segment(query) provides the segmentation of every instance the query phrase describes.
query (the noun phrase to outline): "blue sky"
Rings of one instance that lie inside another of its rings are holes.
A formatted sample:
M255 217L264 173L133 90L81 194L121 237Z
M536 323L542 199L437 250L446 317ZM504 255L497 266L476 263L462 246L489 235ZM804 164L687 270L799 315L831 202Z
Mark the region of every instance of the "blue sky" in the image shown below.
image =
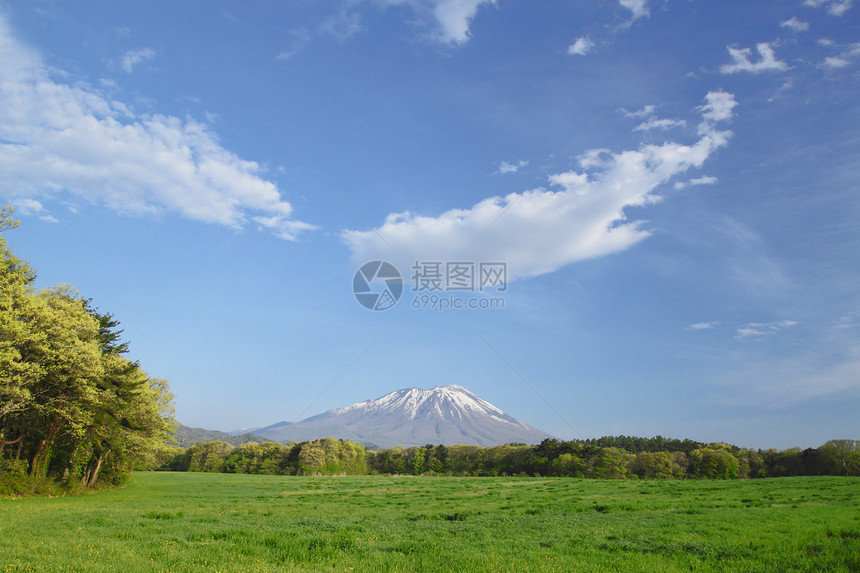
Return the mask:
M735 2L627 0L525 2L512 0L336 0L316 2L190 2L186 3L0 2L0 200L15 205L22 224L7 240L38 269L40 287L69 282L121 321L136 358L150 374L170 379L181 423L223 430L293 420L411 386L463 385L512 415L563 439L616 434L683 437L758 447L812 446L860 433L860 160L860 7L847 0ZM417 291L411 268L416 263L505 263L507 289ZM404 276L404 294L390 310L372 311L360 306L352 292L355 270L373 259L392 262ZM497 301L495 309L414 309L435 295L448 301Z

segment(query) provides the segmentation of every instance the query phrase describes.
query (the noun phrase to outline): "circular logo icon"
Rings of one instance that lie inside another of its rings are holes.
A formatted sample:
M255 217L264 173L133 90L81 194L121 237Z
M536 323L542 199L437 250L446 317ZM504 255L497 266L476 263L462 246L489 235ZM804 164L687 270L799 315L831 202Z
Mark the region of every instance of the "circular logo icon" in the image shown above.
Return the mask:
M401 275L395 266L385 261L371 261L363 265L356 271L353 282L353 290L355 297L360 304L369 310L378 311L386 310L394 306L401 296L403 289L403 281Z

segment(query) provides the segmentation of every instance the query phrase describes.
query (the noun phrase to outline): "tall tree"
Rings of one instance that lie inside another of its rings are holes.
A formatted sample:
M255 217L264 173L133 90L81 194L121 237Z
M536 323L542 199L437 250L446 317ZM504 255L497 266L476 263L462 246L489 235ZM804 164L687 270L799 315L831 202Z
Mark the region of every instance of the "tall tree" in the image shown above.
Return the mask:
M103 477L114 480L128 474L134 461L152 458L163 445L173 427L171 398L166 381L149 377L134 363L122 356L128 349L128 344L121 341L118 321L110 314L102 314L69 286L55 287L37 292L32 288L36 273L9 249L4 238L0 236L0 458L25 463L31 476L51 476L77 479L86 485L93 485ZM17 227L10 207L0 210L0 232Z

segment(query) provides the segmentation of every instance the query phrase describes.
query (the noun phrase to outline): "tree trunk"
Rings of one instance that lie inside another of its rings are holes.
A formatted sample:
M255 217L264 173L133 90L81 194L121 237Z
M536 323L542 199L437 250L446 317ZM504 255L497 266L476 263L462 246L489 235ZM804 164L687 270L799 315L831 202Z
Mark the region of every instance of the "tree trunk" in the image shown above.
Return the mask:
M21 439L23 440L19 441L18 446L16 450L15 460L17 463L20 459L25 440ZM27 434L22 434L22 438Z
M54 423L49 426L48 431L44 437L40 440L30 465L30 476L38 475L42 477L46 476L50 459L50 455L54 440L59 428L58 424Z
M111 450L106 450L100 454L97 460L96 465L92 472L87 484L89 486L93 486L96 482L101 467L104 460L107 456Z

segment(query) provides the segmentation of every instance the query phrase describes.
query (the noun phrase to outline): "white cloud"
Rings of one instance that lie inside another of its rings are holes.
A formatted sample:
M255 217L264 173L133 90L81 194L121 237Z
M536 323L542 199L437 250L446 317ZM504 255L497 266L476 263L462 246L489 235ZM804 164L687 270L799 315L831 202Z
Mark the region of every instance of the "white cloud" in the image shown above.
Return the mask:
M611 150L606 148L597 148L595 149L587 150L577 158L581 168L587 170L600 167L604 164L604 156L611 154Z
M716 129L713 119L705 118L700 127L700 139L689 145L671 142L615 153L603 151L584 155L594 168L587 173L569 171L548 177L552 190L541 188L486 199L469 208L449 210L435 217L404 212L389 215L378 231L344 231L343 237L357 262L385 258L406 270L415 261L458 261L462 260L507 262L509 279L540 275L575 262L623 251L649 236L641 221L629 219L630 210L659 202L661 198L655 191L657 187L692 168L699 168L715 150L728 144L731 132ZM707 101L733 100L730 94L708 93Z
M745 290L750 297L758 297L769 302L786 295L793 285L767 243L755 230L737 220L727 216L714 216L712 229L719 234L712 239L720 244L725 257L720 272L731 278L738 288Z
M156 55L155 51L150 48L144 48L146 47L128 51L122 58L121 62L121 66L124 71L128 73L131 73L136 65L142 62L153 59Z
M709 92L705 98L706 104L696 109L702 112L703 118L709 122L718 122L730 120L733 116L733 110L737 103L734 98L733 94L722 91Z
M690 325L685 328L687 330L694 330L694 331L711 329L719 325L719 322L701 322Z
M847 67L851 63L845 59L838 57L826 57L822 65L826 68L831 69L837 69Z
M359 13L342 8L339 12L328 19L320 26L320 32L340 40L345 40L363 31L364 30Z
M432 19L436 29L430 37L434 41L446 44L466 44L471 37L470 27L481 6L488 4L496 5L498 0L369 0L384 6L407 6L417 13L422 21L426 19Z
M790 90L794 87L794 82L792 78L787 78L789 79L784 80L782 84L775 92L772 96L768 98L767 102L773 102L779 97L780 97L786 92Z
M290 218L292 206L282 199L276 185L260 177L263 170L257 163L240 158L220 145L215 135L204 125L193 120L161 115L131 115L130 108L91 88L61 83L52 80L41 59L14 39L5 20L0 17L0 110L0 194L19 199L32 199L70 193L121 212L139 214L174 212L190 219L240 228L252 217L278 217L269 226L280 236L290 238L313 226Z
M37 216L40 220L51 223L59 223L58 219L46 212L42 204L38 201L32 199L22 198L16 198L13 203L17 211L24 215Z
M690 186L709 185L713 185L718 183L718 178L711 176L702 176L702 177L690 179L689 181L685 182L679 181L675 183L674 187L676 190L680 190Z
M703 177L695 178L690 180L690 185L713 185L718 183L718 179L713 176L701 176Z
M484 5L497 5L497 0L364 0L375 3L383 7L396 6L405 6L413 10L419 17L419 21L432 20L435 30L429 37L433 41L448 44L462 45L468 42L471 37L470 26L480 8Z
M587 37L584 36L577 39L574 44L570 45L568 49L568 55L581 55L583 56L589 53L594 47L594 43Z
M679 119L659 118L654 116L657 107L653 105L647 105L639 110L631 112L623 108L616 110L620 113L629 118L648 118L633 129L633 131L637 131L646 132L654 130L668 130L674 128L686 127L687 124L685 120Z
M470 38L470 25L480 7L485 4L496 4L496 0L436 0L433 9L433 14L441 30L440 38L444 43L465 44Z
M851 312L840 318L838 325L839 328L843 329L847 329L854 328L860 326L860 311Z
M623 108L618 109L617 112L622 113L625 117L632 118L641 118L648 117L654 114L657 106L651 105L646 105L641 109L634 112L630 112Z
M500 162L499 169L495 172L498 174L503 174L516 173L522 168L528 165L528 161L521 160L516 163L511 164L504 161Z
M642 17L648 17L650 13L648 5L648 0L618 0L621 6L631 11L632 13L631 21L634 21Z
M840 53L836 56L826 57L819 67L825 68L829 70L834 70L844 68L851 65L852 61L859 57L860 57L860 43L854 43L846 46L842 46Z
M790 67L784 62L777 60L773 49L769 43L757 43L756 50L760 56L760 60L756 62L750 60L752 53L751 49L747 48L740 49L729 46L727 48L734 63L729 64L725 64L720 67L721 74L730 74L740 72L747 72L755 74L767 71L786 71Z
M783 21L780 25L789 29L795 32L801 32L809 30L809 24L800 20L796 17L792 17L791 19Z
M853 0L805 0L804 5L815 7L826 6L829 13L837 16L841 16L850 9L853 3Z
M38 201L31 199L22 198L14 200L14 206L17 211L25 215L32 215L40 213L43 209L43 205Z
M290 38L290 48L286 50L282 50L276 57L277 60L286 60L290 59L301 51L311 40L311 35L306 28L297 28L287 32L287 34Z
M721 382L731 392L724 397L728 402L748 405L765 404L772 407L783 407L810 400L860 395L860 362L856 338L846 336L844 330L841 334L825 331L818 334L821 341L812 347L796 349L789 357L753 361L730 372Z
M765 323L748 323L738 328L736 338L741 339L751 338L772 335L799 324L798 321L788 320Z
M673 128L686 126L686 121L679 119L662 119L653 117L635 127L633 131L649 131L657 129L662 130L667 130Z

